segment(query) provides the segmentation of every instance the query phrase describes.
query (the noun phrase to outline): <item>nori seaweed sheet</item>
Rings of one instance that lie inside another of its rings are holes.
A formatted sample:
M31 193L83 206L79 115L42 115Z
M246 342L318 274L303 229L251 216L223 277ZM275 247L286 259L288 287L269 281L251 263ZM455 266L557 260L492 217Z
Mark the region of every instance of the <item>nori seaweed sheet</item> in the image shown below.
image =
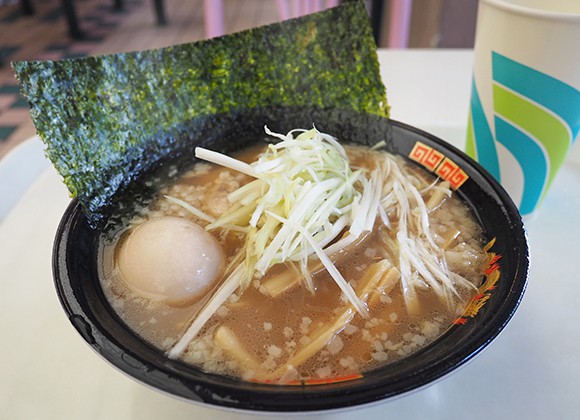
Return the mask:
M284 107L349 110L379 116L388 116L385 89L380 77L375 44L363 1L351 1L322 12L209 40L154 50L56 61L25 61L12 64L31 109L31 115L40 138L47 144L47 155L63 178L73 197L78 197L90 223L97 224L106 216L107 209L121 192L142 174L159 166L163 162L193 151L192 144L209 144L223 134L225 121L233 120L242 110Z

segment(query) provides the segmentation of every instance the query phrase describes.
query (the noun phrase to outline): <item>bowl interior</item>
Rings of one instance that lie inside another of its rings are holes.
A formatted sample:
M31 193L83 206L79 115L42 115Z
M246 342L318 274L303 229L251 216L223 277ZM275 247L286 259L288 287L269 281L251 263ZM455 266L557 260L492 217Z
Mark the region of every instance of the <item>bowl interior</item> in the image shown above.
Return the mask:
M462 183L457 191L479 220L488 239L496 238L493 251L502 257L498 261L500 277L486 303L474 317L454 326L441 337L422 350L400 361L366 373L362 378L343 382L315 385L268 385L243 382L232 378L205 373L194 367L166 357L163 352L146 343L122 322L108 303L101 289L98 276L97 255L100 231L90 227L77 200L73 200L63 217L56 236L53 258L55 283L61 303L71 322L84 339L105 359L137 380L184 399L244 410L279 411L299 411L326 410L368 403L398 395L423 386L449 373L475 356L497 336L513 315L524 293L528 270L528 246L520 215L508 195L483 168L464 154L438 138L399 122L365 114L334 110L281 108L254 110L221 116L208 127L206 136L190 139L172 159L193 155L193 147L201 145L225 152L231 152L263 137L263 128L265 124L274 131L283 132L299 127L308 128L314 123L318 129L334 135L343 141L370 145L384 139L388 151L410 157L420 165L442 171L428 156L446 158L455 172L440 173ZM134 190L140 190L136 180Z

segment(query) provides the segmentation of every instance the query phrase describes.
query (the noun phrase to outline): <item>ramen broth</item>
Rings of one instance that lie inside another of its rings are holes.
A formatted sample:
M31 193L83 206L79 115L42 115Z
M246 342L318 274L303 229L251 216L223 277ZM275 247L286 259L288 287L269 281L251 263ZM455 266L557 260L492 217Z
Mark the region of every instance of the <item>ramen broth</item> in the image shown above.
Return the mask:
M180 359L210 372L235 376L248 380L271 382L290 382L308 379L327 380L351 377L414 353L444 333L463 311L482 281L485 261L482 232L468 208L456 194L444 197L429 213L431 230L438 245L444 248L449 268L473 284L473 288L458 288L452 304L436 295L427 287L418 290L418 307L411 311L405 304L401 284L396 282L385 288L371 291L365 301L370 315L365 318L353 310L327 271L314 258L311 264L314 293L302 286L299 269L291 263L276 264L261 278L255 278L247 287L236 290L209 320L181 354ZM251 180L249 176L207 163L198 163L192 170L179 177L173 184L162 188L158 198L111 241L103 238L101 248L102 286L111 305L128 326L153 345L166 352L174 345L218 286L218 279L203 296L191 301L166 303L142 297L127 287L119 274L116 262L119 248L133 227L145 220L166 216L175 216L191 220L205 227L207 223L165 197L171 195L217 218L228 209L227 195ZM396 244L397 219L389 214L391 227L377 222L373 231L333 259L335 265L358 293L364 289L369 269L373 264L387 264L397 274L397 246L385 246L385 238ZM227 266L243 244L243 234L219 229L211 232L222 248ZM426 203L435 192L436 188L427 188L436 181L431 174L401 158L395 158L406 174L422 185ZM372 169L375 156L386 153L353 146L346 147L352 167ZM239 160L253 162L264 148L254 147L238 155Z

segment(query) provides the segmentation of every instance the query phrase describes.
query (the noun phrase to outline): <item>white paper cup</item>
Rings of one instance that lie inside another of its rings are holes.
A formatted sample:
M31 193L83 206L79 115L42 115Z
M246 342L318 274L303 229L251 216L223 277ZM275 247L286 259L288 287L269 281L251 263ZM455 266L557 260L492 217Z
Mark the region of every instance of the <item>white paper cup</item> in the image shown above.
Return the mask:
M476 159L504 186L524 216L532 214L542 200L580 132L580 0L480 0L478 12L474 58L474 71L466 150L468 154Z

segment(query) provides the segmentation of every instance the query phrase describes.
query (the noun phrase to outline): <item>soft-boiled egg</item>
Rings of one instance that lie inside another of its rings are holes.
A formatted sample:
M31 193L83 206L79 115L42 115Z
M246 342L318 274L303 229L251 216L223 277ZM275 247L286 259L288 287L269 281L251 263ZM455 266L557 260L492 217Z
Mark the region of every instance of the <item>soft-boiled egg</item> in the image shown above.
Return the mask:
M117 262L121 277L128 287L142 296L152 299L176 303L188 301L200 295L212 286L221 275L224 268L224 257L221 247L214 237L194 222L179 217L160 217L150 219L137 226L121 244Z

